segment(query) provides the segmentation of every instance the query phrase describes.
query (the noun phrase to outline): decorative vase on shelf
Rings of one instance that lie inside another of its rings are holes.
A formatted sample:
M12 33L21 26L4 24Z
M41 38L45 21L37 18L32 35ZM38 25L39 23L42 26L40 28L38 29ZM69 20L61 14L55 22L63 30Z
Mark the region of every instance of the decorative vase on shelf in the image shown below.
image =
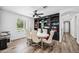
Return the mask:
M44 20L42 20L41 23L41 33L43 33L44 24Z

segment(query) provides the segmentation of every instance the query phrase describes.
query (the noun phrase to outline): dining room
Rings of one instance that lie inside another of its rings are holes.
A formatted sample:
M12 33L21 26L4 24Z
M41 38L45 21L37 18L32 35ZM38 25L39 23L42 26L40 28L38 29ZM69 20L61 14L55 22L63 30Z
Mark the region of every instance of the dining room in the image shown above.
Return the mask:
M0 53L66 53L79 52L79 43L78 45L79 39L78 41L79 36L78 29L78 24L79 26L78 22L79 14L78 16L79 10L78 12L79 7L75 7L69 6L71 7L65 6L67 7L61 6L3 6L2 8L1 6L0 13L0 49L1 47ZM68 32L69 30L69 33L65 33L63 32ZM74 29L77 28L76 30ZM76 18L76 22L75 20ZM68 25L69 24L71 25Z

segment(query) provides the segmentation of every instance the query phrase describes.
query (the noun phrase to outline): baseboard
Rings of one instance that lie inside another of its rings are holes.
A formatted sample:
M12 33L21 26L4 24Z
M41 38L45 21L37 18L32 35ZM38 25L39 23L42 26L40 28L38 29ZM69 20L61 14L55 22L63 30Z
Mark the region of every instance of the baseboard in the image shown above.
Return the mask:
M12 40L9 41L12 42L13 42L17 40L24 39L27 37L21 37L23 38L19 38Z
M64 32L64 34L71 34L68 32Z

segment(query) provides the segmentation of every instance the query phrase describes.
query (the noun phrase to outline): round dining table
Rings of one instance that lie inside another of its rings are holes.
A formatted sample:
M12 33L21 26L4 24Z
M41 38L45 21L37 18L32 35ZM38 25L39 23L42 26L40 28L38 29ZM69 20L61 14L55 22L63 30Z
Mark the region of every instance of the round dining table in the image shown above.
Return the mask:
M49 34L41 33L36 35L38 36L37 37L41 39L41 48L43 48L43 39L47 39L49 36Z

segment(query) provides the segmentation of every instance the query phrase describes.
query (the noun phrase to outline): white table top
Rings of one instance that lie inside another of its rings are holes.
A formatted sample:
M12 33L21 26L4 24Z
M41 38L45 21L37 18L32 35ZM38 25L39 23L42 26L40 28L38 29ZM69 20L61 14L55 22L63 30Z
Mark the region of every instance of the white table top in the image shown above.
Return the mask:
M48 37L49 35L50 34L41 33L37 33L37 36L40 37Z

